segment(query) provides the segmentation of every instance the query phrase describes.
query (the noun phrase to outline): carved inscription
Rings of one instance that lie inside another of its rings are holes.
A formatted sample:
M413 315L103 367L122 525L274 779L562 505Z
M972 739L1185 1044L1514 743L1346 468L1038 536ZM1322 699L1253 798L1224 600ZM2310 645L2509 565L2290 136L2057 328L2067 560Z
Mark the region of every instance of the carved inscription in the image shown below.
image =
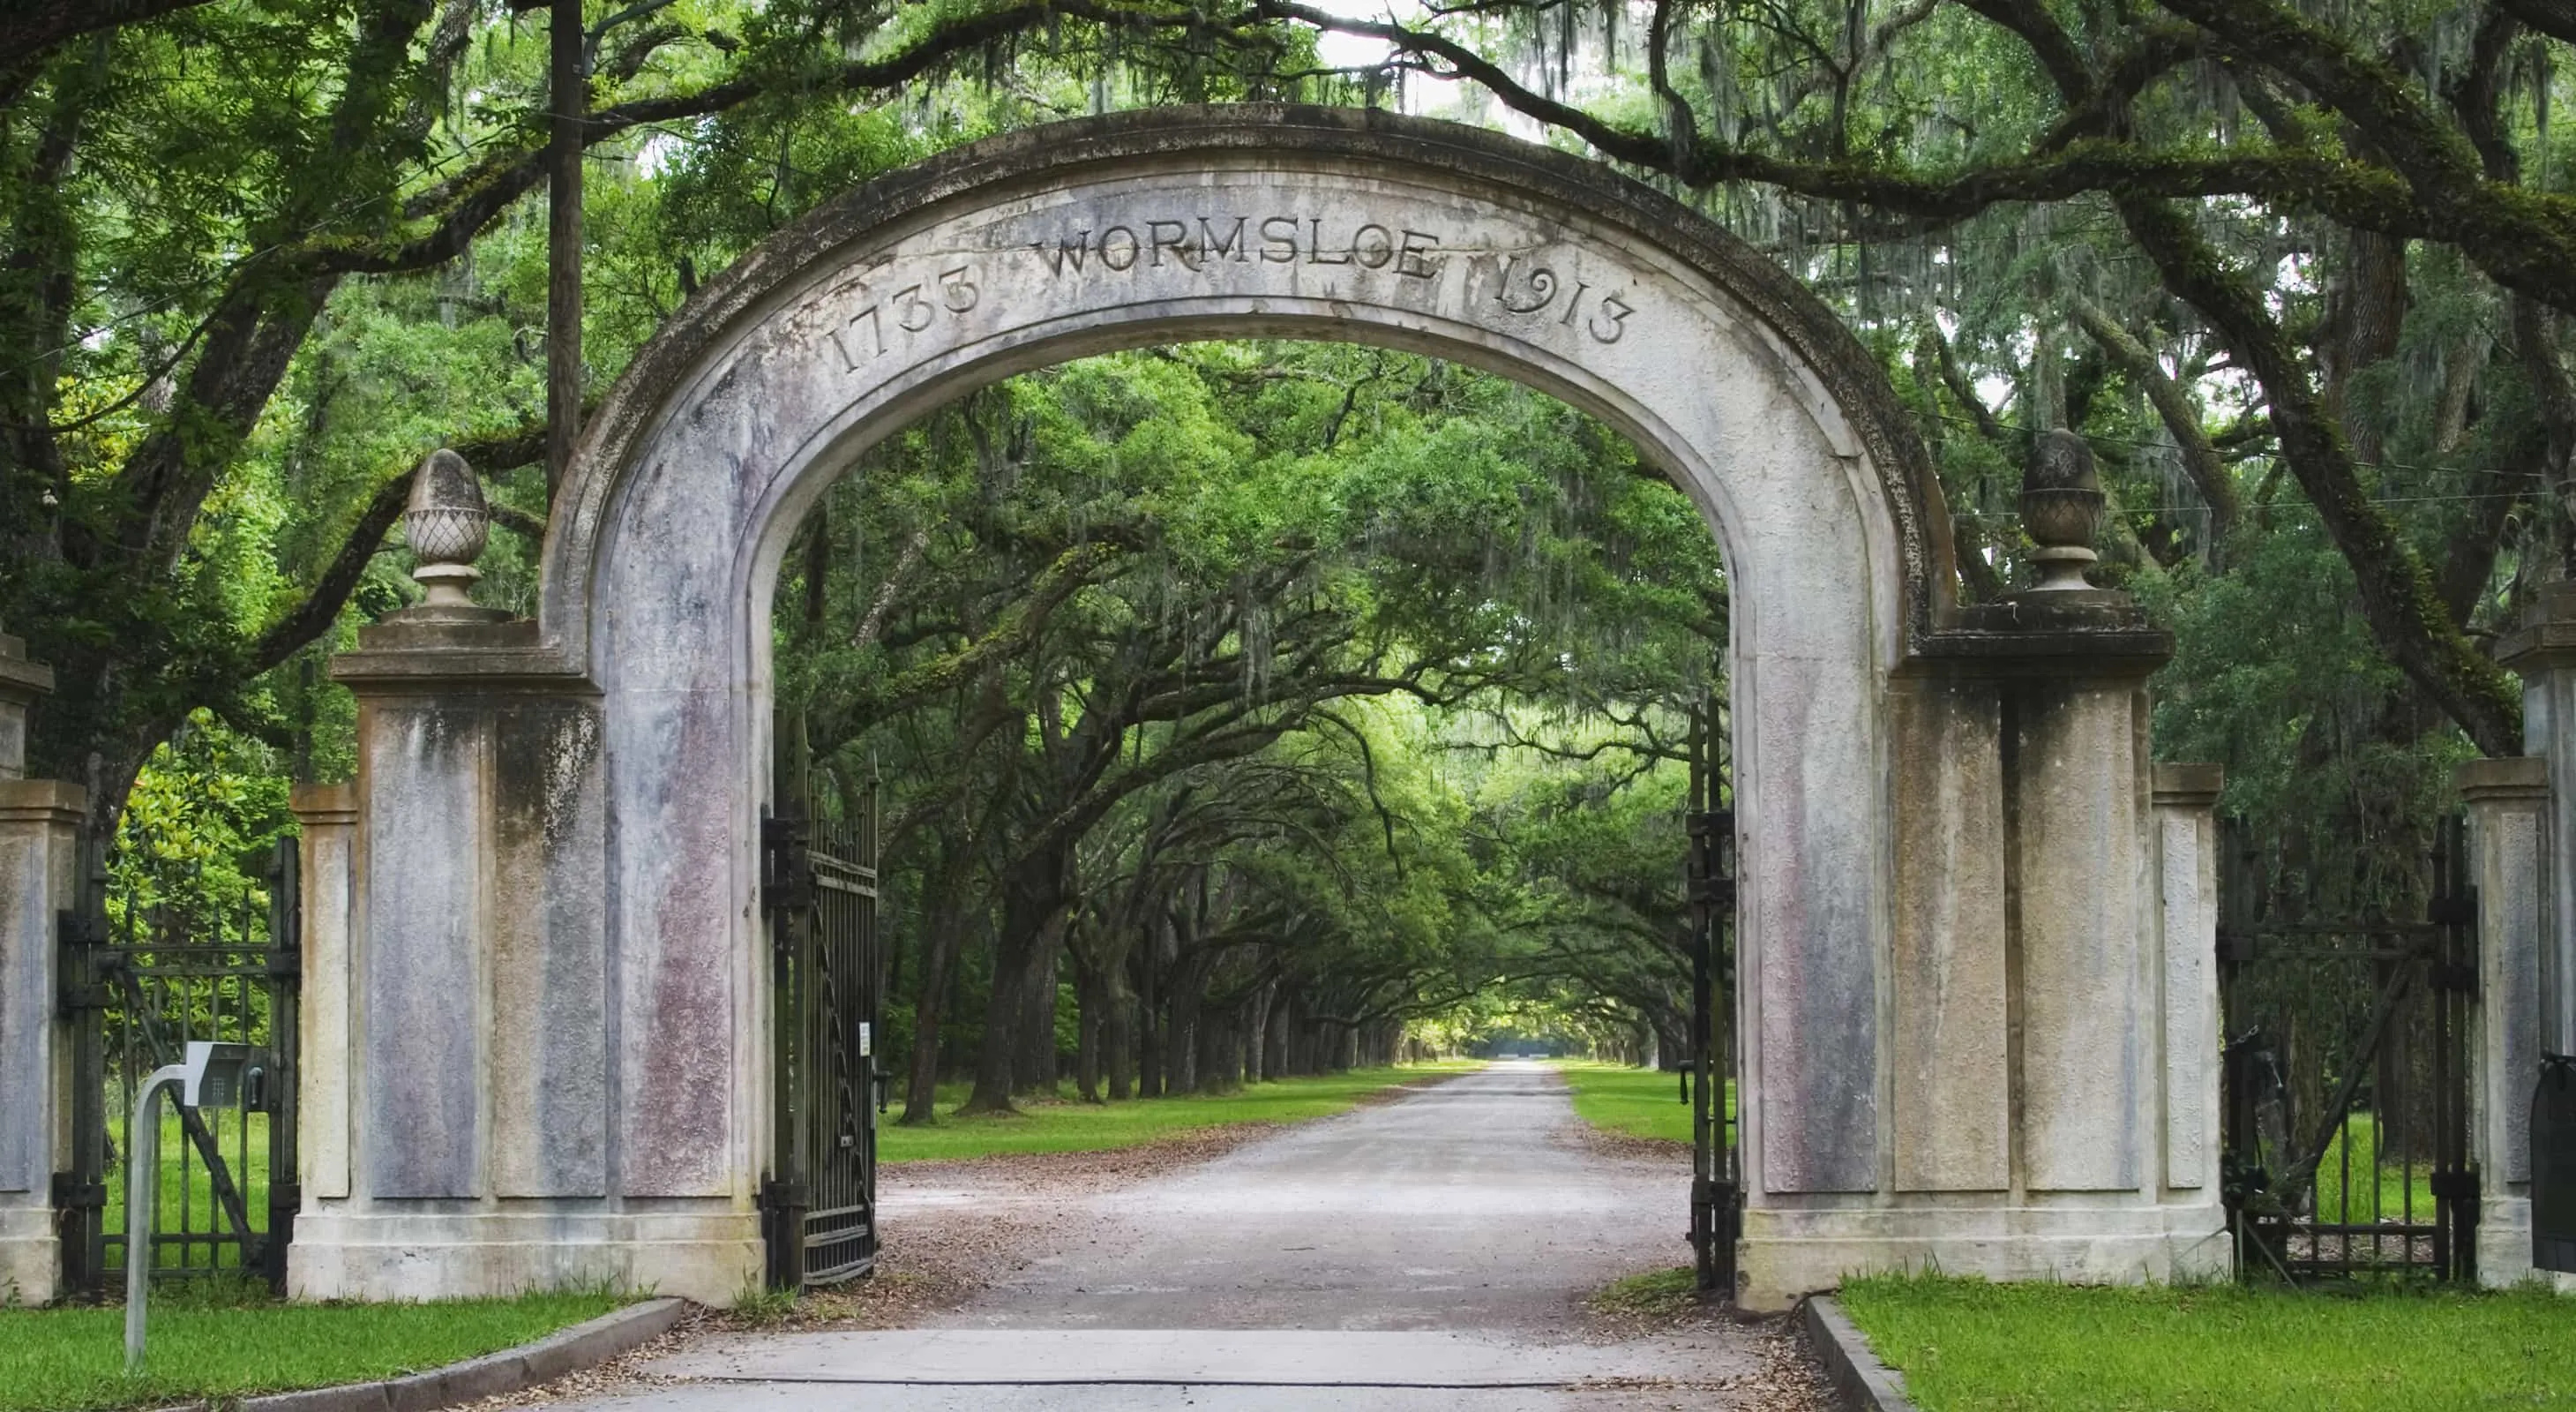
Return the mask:
M1427 281L1438 277L1447 253L1438 234L1397 225L1319 216L1229 214L1150 219L1071 231L1055 239L1032 242L1032 248L1054 279L1078 278L1095 269L1115 274L1174 266L1195 272L1223 262L1356 267ZM1599 291L1578 280L1569 289L1555 270L1514 255L1501 262L1489 297L1469 312L1490 321L1496 310L1523 318L1551 318L1563 327L1579 328L1603 344L1619 342L1636 308L1624 295Z
M1227 264L1334 267L1381 271L1405 280L1436 281L1459 247L1445 244L1438 234L1397 224L1326 216L1229 214L1160 218L1082 228L1030 246L1050 278L1079 279L1096 270L1117 276L1166 266L1198 272ZM1468 316L1489 324L1549 321L1606 345L1620 341L1637 309L1626 294L1607 292L1522 254L1478 256L1468 287ZM879 256L855 285L861 293L879 295L823 333L846 371L856 372L904 343L976 308L983 295L976 262L964 259L882 293L892 256Z
M961 264L940 270L932 281L907 285L857 311L839 328L826 333L848 371L856 371L866 362L886 355L890 335L907 336L925 331L941 319L972 311L981 297L971 264ZM859 287L869 288L864 278Z
M1505 259L1493 284L1491 302L1514 315L1549 318L1566 327L1580 326L1601 344L1615 343L1624 335L1626 320L1636 311L1633 305L1619 294L1596 295L1587 308L1586 297L1594 292L1588 283L1577 281L1569 293L1563 289L1563 282L1552 268L1532 263L1525 266L1522 256L1515 255Z
M1439 240L1432 233L1368 222L1354 224L1318 216L1197 216L1185 219L1157 219L1078 230L1052 241L1034 241L1032 247L1056 278L1080 274L1094 265L1115 273L1174 264L1196 272L1215 262L1356 266L1371 270L1392 269L1398 276L1429 281L1439 275Z

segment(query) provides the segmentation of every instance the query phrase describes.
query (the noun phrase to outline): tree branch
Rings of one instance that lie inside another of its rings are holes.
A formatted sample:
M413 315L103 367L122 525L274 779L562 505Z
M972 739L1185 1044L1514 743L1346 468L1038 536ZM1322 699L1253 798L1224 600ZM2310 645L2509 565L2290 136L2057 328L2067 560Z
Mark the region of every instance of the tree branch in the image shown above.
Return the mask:
M2147 396L2181 450L2185 467L2210 514L2209 540L2212 547L2225 543L2239 514L2239 501L2229 468L2210 442L2195 403L2179 384L2165 373L2154 353L2094 303L2079 297L2071 300L2071 310L2084 330Z

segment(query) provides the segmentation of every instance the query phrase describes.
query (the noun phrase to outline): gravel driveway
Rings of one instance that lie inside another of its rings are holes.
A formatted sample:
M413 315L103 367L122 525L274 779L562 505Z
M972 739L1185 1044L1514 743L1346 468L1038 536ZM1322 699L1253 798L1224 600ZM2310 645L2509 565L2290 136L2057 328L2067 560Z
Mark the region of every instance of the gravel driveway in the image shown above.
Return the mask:
M718 1409L1057 1409L1168 1408L1634 1412L1684 1406L1808 1411L1830 1406L1812 1361L1786 1323L1697 1314L1650 1321L1603 1319L1584 1308L1585 1295L1619 1276L1685 1262L1686 1158L1594 1139L1573 1115L1560 1077L1543 1064L1503 1063L1346 1114L1265 1133L1224 1133L1132 1152L889 1168L882 1205L888 1249L879 1279L808 1302L792 1326L760 1332L711 1331L634 1361L550 1406L609 1412L714 1412Z

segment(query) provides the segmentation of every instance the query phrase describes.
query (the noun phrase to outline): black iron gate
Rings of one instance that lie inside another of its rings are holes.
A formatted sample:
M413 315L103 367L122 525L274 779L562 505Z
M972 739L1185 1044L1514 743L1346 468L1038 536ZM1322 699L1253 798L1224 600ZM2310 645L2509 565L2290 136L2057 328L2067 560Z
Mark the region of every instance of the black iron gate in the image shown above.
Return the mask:
M2480 1178L2468 1158L2470 1008L2476 990L2476 899L2468 880L2464 824L2454 817L2437 832L2430 897L2419 920L2314 917L2276 877L2272 859L2237 827L2225 832L2218 950L2225 1046L2225 1189L2241 1273L2300 1282L2378 1274L2472 1281Z
M1693 713L1690 742L1690 794L1686 872L1692 934L1692 1016L1686 1094L1692 1108L1694 1167L1689 1238L1694 1250L1697 1289L1731 1299L1736 1287L1736 1251L1741 1232L1742 1189L1737 1164L1736 1070L1732 1018L1736 886L1734 872L1734 817L1724 767L1722 733L1705 710Z
M801 814L776 814L766 822L764 897L773 932L775 1151L762 1199L772 1288L798 1289L870 1274L879 1248L875 1220L877 1133L883 1079L875 1059L882 981L876 925L876 789L872 781L838 814L827 813L810 791Z
M126 1221L124 1156L133 1146L129 1125L137 1088L153 1070L181 1059L190 1040L238 1041L257 1049L243 1110L163 1110L161 1222L148 1241L156 1279L226 1275L262 1280L282 1293L296 1207L295 1090L300 953L296 840L280 839L256 886L247 888L129 826L113 865L88 868L80 906L62 915L61 1004L72 1041L71 1168L54 1176L54 1194L68 1295L93 1299L120 1285L135 1241Z

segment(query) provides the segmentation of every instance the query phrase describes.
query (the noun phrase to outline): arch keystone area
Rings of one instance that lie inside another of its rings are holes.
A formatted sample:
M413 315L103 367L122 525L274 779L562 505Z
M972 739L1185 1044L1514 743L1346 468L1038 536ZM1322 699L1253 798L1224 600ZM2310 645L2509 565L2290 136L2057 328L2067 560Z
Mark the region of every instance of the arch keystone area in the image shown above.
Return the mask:
M1435 354L1509 375L1594 413L1633 439L1701 507L1726 556L1733 602L1747 1301L1772 1306L1858 1269L1935 1259L1951 1270L2125 1278L2226 1264L2217 1191L2214 1003L2201 794L2159 793L2142 751L2146 677L2166 646L2111 594L1957 610L1946 514L1919 443L1875 363L1824 308L1770 262L1675 203L1596 164L1485 132L1371 111L1245 106L1147 111L1038 128L966 147L856 189L763 243L702 292L640 353L593 420L558 496L535 620L450 608L396 613L334 666L362 702L355 838L315 955L341 957L308 978L306 1034L346 1036L307 1061L346 1102L306 1106L306 1168L291 1280L307 1296L414 1297L613 1277L725 1304L762 1268L757 1197L770 1113L755 842L768 779L769 601L786 541L805 509L867 446L969 388L1092 352L1202 337L1339 338Z

